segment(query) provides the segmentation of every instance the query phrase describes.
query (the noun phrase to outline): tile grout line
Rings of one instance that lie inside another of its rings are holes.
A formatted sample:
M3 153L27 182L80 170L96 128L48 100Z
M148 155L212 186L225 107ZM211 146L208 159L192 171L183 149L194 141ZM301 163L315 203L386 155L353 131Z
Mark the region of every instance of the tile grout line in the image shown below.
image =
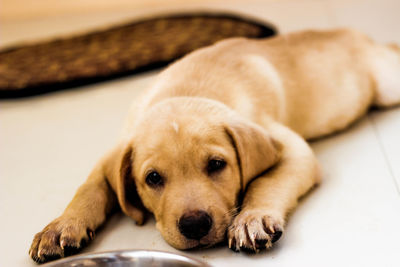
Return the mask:
M389 172L395 185L398 194L400 197L400 186L394 174L394 172L391 165L385 149L381 139L381 137L375 123L374 119L373 119L371 114L367 115L368 119L372 125L373 131L378 140L378 143L381 151L383 155L389 170Z

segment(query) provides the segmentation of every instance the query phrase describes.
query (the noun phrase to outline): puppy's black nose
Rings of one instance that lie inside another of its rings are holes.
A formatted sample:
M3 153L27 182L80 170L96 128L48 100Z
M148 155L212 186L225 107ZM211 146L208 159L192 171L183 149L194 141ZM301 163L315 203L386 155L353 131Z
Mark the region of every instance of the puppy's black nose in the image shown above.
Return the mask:
M190 211L185 213L179 220L178 225L179 230L186 238L191 239L199 240L203 237L207 235L211 228L213 222L211 217L207 212L199 210Z

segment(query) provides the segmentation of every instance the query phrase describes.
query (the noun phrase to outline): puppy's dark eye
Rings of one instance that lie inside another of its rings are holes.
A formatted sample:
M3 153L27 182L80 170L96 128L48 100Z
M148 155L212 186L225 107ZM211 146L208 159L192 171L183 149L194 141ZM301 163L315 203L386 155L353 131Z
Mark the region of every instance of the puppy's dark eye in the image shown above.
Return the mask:
M223 160L219 159L210 159L207 166L207 170L208 174L213 174L219 171L220 171L225 168L226 164L227 163Z
M146 183L150 186L152 187L161 186L163 185L163 179L161 175L157 172L155 171L153 171L148 174L147 173L146 179Z

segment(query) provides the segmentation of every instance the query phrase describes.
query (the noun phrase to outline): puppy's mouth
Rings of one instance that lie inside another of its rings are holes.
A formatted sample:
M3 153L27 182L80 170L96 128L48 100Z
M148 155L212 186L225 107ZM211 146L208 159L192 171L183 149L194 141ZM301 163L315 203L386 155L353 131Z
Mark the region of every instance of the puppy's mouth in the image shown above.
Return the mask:
M191 239L184 237L186 236L181 235L184 247L184 250L192 250L208 248L213 247L220 243L225 241L226 237L226 229L223 232L222 228L228 228L226 227L221 226L219 227L214 227L210 230L208 234L200 239L196 240L197 239ZM217 230L220 229L221 233Z
M199 243L198 245L191 247L187 248L187 250L195 250L209 248L213 246L213 244L203 244Z
M208 248L213 247L213 246L222 241L217 242L213 241L206 237L205 236L204 240L198 240L186 239L185 237L185 250L194 250Z

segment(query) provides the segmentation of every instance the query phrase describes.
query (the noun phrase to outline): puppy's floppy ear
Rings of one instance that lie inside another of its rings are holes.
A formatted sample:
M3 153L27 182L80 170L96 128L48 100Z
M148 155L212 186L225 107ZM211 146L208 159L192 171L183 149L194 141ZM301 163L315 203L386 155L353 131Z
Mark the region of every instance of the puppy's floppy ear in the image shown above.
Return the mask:
M236 152L241 174L241 182L242 190L244 190L249 182L277 163L280 158L281 145L268 134L266 130L256 124L244 121L234 121L224 127L232 142Z
M133 149L131 144L127 145L121 146L112 152L109 159L106 170L106 175L117 196L119 204L123 212L134 220L139 225L144 223L145 209L137 192L135 183L132 172L133 152L132 154Z

